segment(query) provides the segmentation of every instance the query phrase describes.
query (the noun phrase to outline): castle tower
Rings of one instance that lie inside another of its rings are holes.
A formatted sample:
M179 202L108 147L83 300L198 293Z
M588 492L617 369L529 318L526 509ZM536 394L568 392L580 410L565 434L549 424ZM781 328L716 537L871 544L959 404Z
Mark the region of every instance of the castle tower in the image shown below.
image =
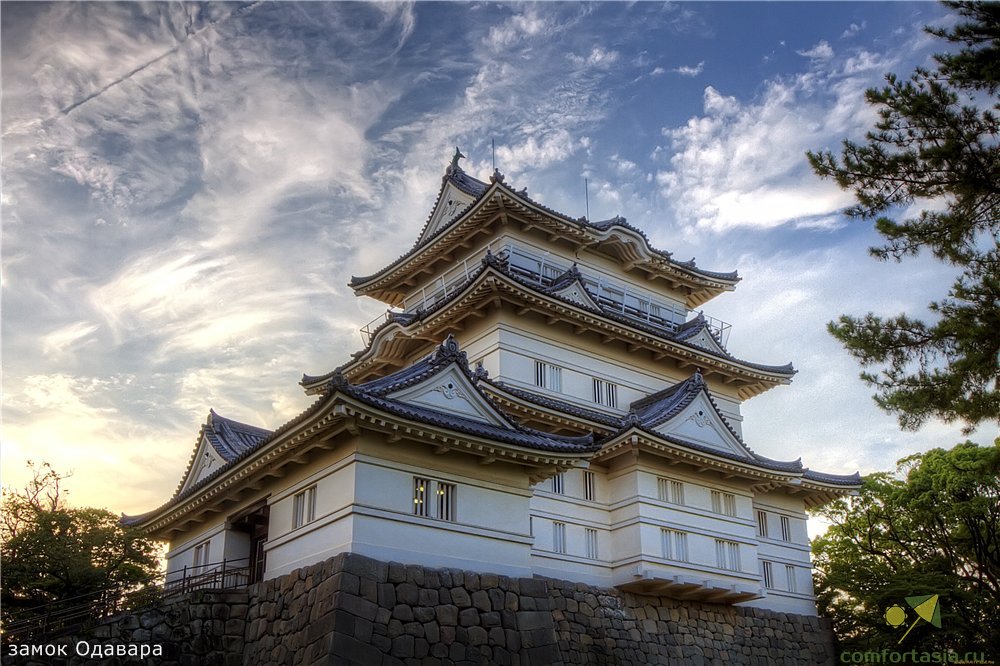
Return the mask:
M793 378L792 365L766 365L736 358L726 349L729 327L696 309L740 282L736 272L711 272L651 246L645 235L620 216L597 223L551 210L508 184L498 171L486 183L464 172L457 149L428 218L412 248L374 275L351 278L354 293L382 301L390 309L363 329L367 346L330 373L303 376L302 386L317 402L295 420L243 447L216 447L204 433L221 416L211 416L178 494L163 507L131 521L171 540L170 568L208 565L204 552L214 546L235 555L248 549L259 576L273 576L346 550L382 559L518 575L536 574L654 594L815 615L805 509L858 489L860 477L815 473L796 461L777 461L755 454L742 440L740 403ZM257 542L243 525L253 515ZM215 467L201 465L216 452Z

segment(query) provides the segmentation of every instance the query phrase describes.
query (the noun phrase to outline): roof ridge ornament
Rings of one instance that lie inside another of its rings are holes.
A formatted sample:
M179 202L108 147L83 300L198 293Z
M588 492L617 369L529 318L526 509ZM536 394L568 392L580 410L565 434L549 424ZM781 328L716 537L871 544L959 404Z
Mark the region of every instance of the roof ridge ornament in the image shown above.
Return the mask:
M493 174L490 177L490 182L495 183L504 184L505 177L503 173L500 172L498 168L494 168Z
M641 425L641 420L637 412L630 409L629 411L622 420L622 423L625 428L633 427L637 427Z
M459 159L465 159L466 157L456 145L455 153L449 166L446 170L446 175L454 175L460 173L464 173L464 171L458 164Z
M489 378L489 372L485 368L482 361L478 361L473 374L473 381L477 383L481 380Z
M438 347L432 360L437 364L441 364L453 361L464 364L467 370L468 363L467 354L461 350L458 342L455 338L453 334L449 334L445 339Z
M343 373L341 368L337 368L329 379L327 383L328 392L333 392L339 389L346 388L350 384Z

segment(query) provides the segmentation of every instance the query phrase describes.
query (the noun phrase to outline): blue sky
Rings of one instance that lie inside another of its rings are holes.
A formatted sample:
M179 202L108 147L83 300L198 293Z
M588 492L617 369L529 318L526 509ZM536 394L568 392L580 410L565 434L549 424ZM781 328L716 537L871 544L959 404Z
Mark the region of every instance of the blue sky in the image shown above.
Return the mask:
M2 3L4 483L23 484L25 459L46 460L68 473L75 501L132 513L158 506L175 488L208 410L261 426L276 428L309 404L297 385L301 373L326 373L362 346L358 329L385 307L353 296L345 285L352 274L369 275L410 246L426 217L455 145L467 155L466 170L485 179L491 168L490 142L507 180L547 205L575 216L585 213L584 179L588 179L592 220L623 214L661 247L712 270L739 270L744 279L737 290L705 305L706 313L733 323L730 350L749 361L796 364L796 381L744 404L744 438L758 452L834 473L886 469L905 454L961 441L958 428L933 422L917 433L900 433L893 418L877 411L854 363L825 332L825 323L843 312L920 313L951 283L951 271L922 256L901 266L878 264L865 251L877 241L866 224L849 223L838 213L851 198L810 173L803 153L861 136L874 117L861 96L889 70L907 74L940 47L921 27L953 21L937 3L465 4L243 3L198 4L116 3Z

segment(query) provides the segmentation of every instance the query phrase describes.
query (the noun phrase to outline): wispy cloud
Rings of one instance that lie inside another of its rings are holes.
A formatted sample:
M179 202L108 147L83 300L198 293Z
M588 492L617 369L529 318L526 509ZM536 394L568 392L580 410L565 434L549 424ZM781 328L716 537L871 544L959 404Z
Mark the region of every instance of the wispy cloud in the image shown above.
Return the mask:
M828 41L822 40L809 49L795 51L800 55L815 60L828 60L834 57L834 52Z
M705 63L704 61L700 61L697 65L692 66L684 65L670 70L684 76L691 77L695 77L699 75L703 72Z

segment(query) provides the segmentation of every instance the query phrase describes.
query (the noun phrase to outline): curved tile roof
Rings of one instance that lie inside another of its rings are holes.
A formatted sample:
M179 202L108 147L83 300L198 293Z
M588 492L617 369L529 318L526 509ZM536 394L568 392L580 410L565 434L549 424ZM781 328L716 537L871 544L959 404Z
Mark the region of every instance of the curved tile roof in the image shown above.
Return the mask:
M426 310L418 310L400 317L391 316L373 331L366 347L352 355L356 358L363 356L370 349L381 329L397 321L405 326L421 320L441 310L461 295L465 288L479 277L488 267L492 267L524 287L557 300L632 327L659 338L682 343L700 330L698 320L704 320L703 315L681 325L675 333L617 312L605 306L595 309L578 302L564 298L553 291L552 287L543 287L508 270L507 262L501 257L488 252L482 259L482 266L471 273L466 281L449 295ZM797 372L792 363L777 366L751 362L733 356L720 344L723 354L700 346L690 347L699 353L736 363L764 372L790 376ZM299 385L312 385L326 380L349 365L350 361L328 373L316 376L304 374ZM572 267L557 279L573 280ZM595 295L581 283L581 286L596 303Z
M270 435L271 431L266 429L238 422L218 415L211 409L206 423L202 428L202 433L220 456L227 462L231 461L246 451L256 446Z
M495 170L488 184L473 177L463 171L453 158L452 165L447 168L430 214L411 248L380 270L367 276L352 276L348 286L356 287L372 280L396 267L451 227L454 222L462 217L479 203L493 186L504 189L508 194L522 199L530 205L556 218L584 229L605 232L614 227L625 229L641 237L649 251L674 265L698 276L732 282L740 281L738 271L724 272L710 271L698 267L694 259L684 262L674 260L670 252L653 247L645 233L640 229L630 224L621 216L594 223L589 222L585 217L573 218L528 197L526 188L516 191L506 183L503 174ZM450 220L441 225L433 234L423 238L448 181L452 183L462 191L474 197L473 201L463 209L455 213Z

